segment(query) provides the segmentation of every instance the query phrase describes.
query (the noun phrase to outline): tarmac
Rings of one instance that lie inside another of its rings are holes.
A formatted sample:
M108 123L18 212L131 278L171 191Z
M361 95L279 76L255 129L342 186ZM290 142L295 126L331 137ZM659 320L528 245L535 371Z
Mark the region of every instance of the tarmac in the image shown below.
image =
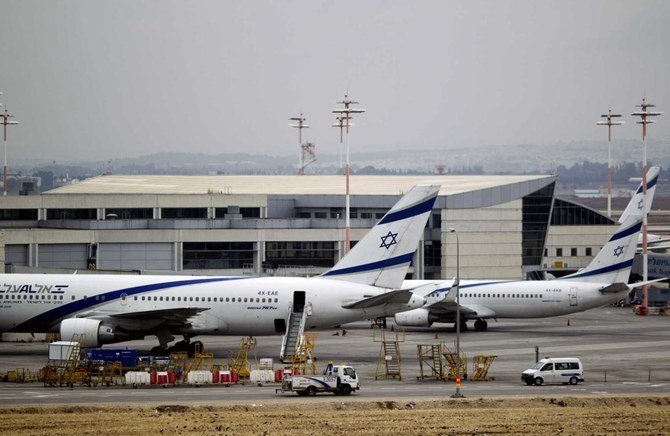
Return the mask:
M540 319L489 320L487 332L476 332L471 328L461 334L461 350L467 354L469 374L473 374L472 355L497 355L488 372L489 381L462 381L461 392L467 397L529 397L640 395L668 396L670 391L670 318L666 316L639 317L633 314L632 308L606 307L568 316ZM339 329L316 332L316 371L321 372L329 361L355 366L363 387L349 399L392 399L406 401L417 399L445 399L455 392L455 382L425 379L419 381L420 369L416 346L442 344L454 351L456 336L451 325L436 325L430 328L406 328L403 332L394 328L390 318L385 333L388 341L399 331L402 379L386 379L377 370L378 362L383 356L380 343L373 340L373 330L368 321L346 325ZM188 403L293 401L295 394L276 395L277 385L204 386L200 388L181 386L165 388L150 386L133 389L127 386L103 387L46 388L40 383L0 383L0 400L4 404L103 404L135 402L140 403ZM575 386L565 385L526 386L520 379L521 372L534 364L536 357L535 347L539 348L538 357L579 357L585 369L585 382ZM5 343L0 343L0 373L19 368L36 370L47 364L47 343ZM216 363L225 363L236 353L241 337L212 336L195 338L205 343L206 351L214 354ZM256 358L274 358L274 367L279 368L278 356L281 346L281 336L257 337ZM136 348L146 352L157 343L152 337L145 340L109 345L105 348ZM330 394L318 398L333 398Z

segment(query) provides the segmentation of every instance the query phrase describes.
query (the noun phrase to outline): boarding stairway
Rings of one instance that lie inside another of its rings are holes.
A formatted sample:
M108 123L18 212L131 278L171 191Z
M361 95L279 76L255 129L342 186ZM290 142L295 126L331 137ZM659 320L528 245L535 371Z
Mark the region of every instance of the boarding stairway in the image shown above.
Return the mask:
M294 361L303 336L306 320L307 313L305 311L305 306L304 301L300 302L294 302L287 324L287 329L283 338L280 356L280 360L285 363L290 363Z

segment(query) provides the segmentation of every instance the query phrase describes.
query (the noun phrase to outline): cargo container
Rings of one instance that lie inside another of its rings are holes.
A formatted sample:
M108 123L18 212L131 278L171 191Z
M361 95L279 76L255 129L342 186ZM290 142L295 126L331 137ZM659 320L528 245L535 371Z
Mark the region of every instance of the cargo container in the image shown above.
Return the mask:
M213 384L213 374L208 371L190 371L187 376L187 384L199 386L205 384Z
M79 342L62 341L58 341L49 344L49 361L66 361L71 358L72 355L78 356L80 351L80 346Z
M149 372L139 371L130 371L125 374L125 381L126 385L132 385L134 388L141 385L147 385L151 383L151 377Z
M107 363L116 362L120 362L123 367L128 368L135 367L137 362L138 352L136 349L113 349L91 348L86 349L86 354L89 360L94 361L103 361Z

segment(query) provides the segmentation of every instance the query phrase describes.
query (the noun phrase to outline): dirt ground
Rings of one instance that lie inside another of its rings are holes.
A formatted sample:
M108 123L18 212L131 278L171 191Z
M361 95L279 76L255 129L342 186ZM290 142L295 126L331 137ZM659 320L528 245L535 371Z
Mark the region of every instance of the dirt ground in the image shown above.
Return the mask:
M469 434L670 434L670 397L641 397L577 398L567 397L550 399L475 399L409 402L380 401L376 402L337 399L261 404L231 405L182 405L56 406L0 407L0 434L23 435L80 435L213 434L268 434L272 435L299 434L442 434L446 435Z

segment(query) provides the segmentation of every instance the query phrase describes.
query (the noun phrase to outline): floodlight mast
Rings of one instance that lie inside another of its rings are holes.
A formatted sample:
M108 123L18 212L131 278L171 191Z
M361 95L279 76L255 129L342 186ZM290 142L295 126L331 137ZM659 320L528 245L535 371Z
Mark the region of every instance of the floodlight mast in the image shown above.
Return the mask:
M340 128L340 159L339 174L342 175L344 174L343 161L343 133L346 126L345 118L341 115L336 117L336 122L332 124L332 127ZM355 124L349 122L349 126L354 126Z
M344 109L336 109L332 110L332 113L340 114L340 117L344 119L344 126L346 129L346 164L345 168L346 182L345 209L345 254L349 252L350 248L350 186L349 182L350 170L349 147L349 131L351 114L357 114L364 113L365 109L358 108L356 109L350 107L350 105L355 105L360 103L349 99L347 94L345 94L344 99L336 104L344 104Z
M656 106L646 102L646 97L643 97L641 104L636 106L641 110L632 113L631 116L636 116L641 118L636 123L642 125L643 156L642 175L643 194L642 209L643 213L642 236L643 266L643 280L645 283L648 279L648 264L647 241L647 227L648 223L647 212L647 152L647 125L654 123L654 120L648 118L662 115L662 112L654 112L647 110ZM642 290L642 308L641 315L646 315L648 307L648 285L643 285Z
M299 157L297 174L303 174L304 170L303 165L302 139L302 130L311 127L305 123L306 119L302 112L299 117L293 117L289 118L289 120L298 122L295 124L288 124L292 127L298 129L298 133L299 143L298 141L299 149Z
M4 148L3 173L3 195L6 196L7 194L7 125L16 125L20 122L13 120L9 120L15 116L10 114L5 107L4 112L0 112L0 122L3 126L4 136L3 142Z
M609 218L611 218L611 191L612 185L611 162L611 132L612 126L621 125L625 123L622 121L617 121L612 118L619 118L623 115L617 114L613 114L610 108L607 114L602 114L601 117L606 119L606 121L598 121L596 125L604 125L608 126L608 186L607 209L607 213Z

